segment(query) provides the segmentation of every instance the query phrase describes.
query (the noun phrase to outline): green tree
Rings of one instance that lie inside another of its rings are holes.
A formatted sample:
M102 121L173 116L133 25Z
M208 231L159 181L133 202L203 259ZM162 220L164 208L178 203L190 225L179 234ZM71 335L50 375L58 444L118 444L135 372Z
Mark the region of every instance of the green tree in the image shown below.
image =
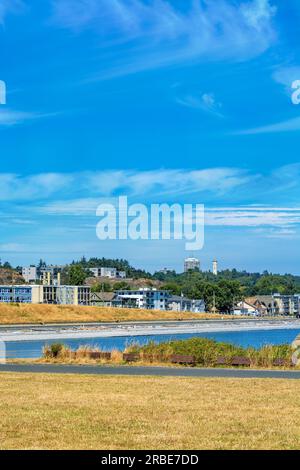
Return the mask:
M75 286L83 285L87 276L87 274L84 268L80 265L74 264L76 265L71 265L68 271L68 280L70 285L77 285Z
M162 286L162 289L168 291L170 291L171 294L176 295L181 295L181 287L178 283L174 282L168 282Z
M5 262L3 265L3 268L11 270L12 268L12 267L9 262Z
M216 306L219 311L229 313L235 304L243 299L243 295L240 283L237 281L221 280L217 285L216 302Z
M115 291L117 290L121 290L125 289L126 290L130 290L130 285L125 281L118 281L120 282L116 282L113 286L113 289L111 289Z
M286 275L285 276L275 275L268 274L268 275L263 276L256 282L255 287L255 293L264 295L269 294L275 293L286 294L291 294L296 293L297 289L295 282L292 276Z
M93 292L112 292L114 289L112 285L108 282L103 282L105 283L96 283L92 285L91 290Z

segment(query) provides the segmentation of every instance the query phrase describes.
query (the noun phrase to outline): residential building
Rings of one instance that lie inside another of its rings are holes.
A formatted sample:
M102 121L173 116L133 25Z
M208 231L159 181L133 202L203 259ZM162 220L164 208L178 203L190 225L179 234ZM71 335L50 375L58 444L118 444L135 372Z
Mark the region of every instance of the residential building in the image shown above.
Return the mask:
M60 286L54 285L48 286L42 286L43 290L43 303L57 304L68 305L90 305L90 287L86 286Z
M65 266L57 265L49 265L45 266L42 266L37 268L38 275L38 279L45 285L56 285L60 284L60 279L61 273Z
M105 267L96 267L92 268L88 268L93 274L94 277L107 277L112 279L119 278L123 279L126 278L126 272L124 271L120 271L115 268Z
M166 310L201 313L205 311L205 305L203 300L193 299L189 299L183 296L176 296L171 294L167 291L147 288L142 288L138 290L120 290L116 292L116 296L111 301L111 305L116 306L148 309L153 310Z
M200 270L200 260L196 258L190 257L189 257L184 260L184 272L187 272L191 270Z
M169 310L176 311L189 312L198 313L205 312L205 304L203 300L194 299L190 299L183 296L170 295L167 301L167 309Z
M275 315L292 316L296 316L300 315L300 294L290 295L284 295L276 293L272 295L259 295L247 298L245 300L255 306L261 315Z
M26 283L35 282L38 280L38 275L36 266L32 265L31 266L25 267L22 268L22 275L25 280Z
M260 300L256 297L252 296L245 299L245 302L255 307L255 308L259 313L260 316L263 316L268 315L268 308L264 302ZM269 301L265 302L268 304L270 301L270 307L272 304L272 298L271 295Z
M121 271L117 270L117 276L115 276L119 279L126 279L126 273L125 271Z
M276 294L272 295L275 302L276 300L279 305L280 310L280 314L286 316L298 316L300 313L300 294L292 295L281 295L276 293Z
M49 304L57 304L57 286L51 285L42 285L41 289L42 293L42 303Z
M77 286L74 290L74 304L77 305L90 305L90 287L86 286Z
M120 290L116 291L116 297L114 303L115 306L128 307L135 308L139 308L159 310L167 310L167 301L170 294L166 291L161 290L146 288L141 288L138 290Z
M0 303L42 303L42 297L40 289L40 286L36 285L2 285L0 288Z
M0 286L0 302L13 303L31 303L36 304L43 303L47 304L78 305L90 305L90 287L86 286L65 286L43 285L30 285L16 286L14 285L10 286Z
M90 299L90 303L92 306L96 306L113 307L114 305L114 301L117 295L113 292L93 292L95 293L91 293Z
M245 300L255 306L258 310L262 312L263 310L265 315L280 315L282 312L281 303L278 299L274 299L273 295L256 295L258 296L253 296L249 298L246 298Z
M237 304L234 308L232 313L235 315L240 315L255 316L259 316L261 315L258 309L253 305L245 301L240 301L242 302L238 302Z
M27 283L33 282L40 281L44 284L49 284L47 285L59 283L60 279L60 274L64 267L65 266L49 265L50 266L45 265L39 266L31 265L26 267L26 266L22 268L22 275Z

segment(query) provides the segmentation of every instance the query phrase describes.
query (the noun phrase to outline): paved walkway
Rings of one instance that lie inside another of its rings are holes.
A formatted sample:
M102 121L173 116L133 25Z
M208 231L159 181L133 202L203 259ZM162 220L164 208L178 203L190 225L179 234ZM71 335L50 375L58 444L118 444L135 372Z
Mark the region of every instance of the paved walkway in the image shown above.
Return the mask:
M197 368L153 367L129 366L99 366L77 365L21 364L8 364L0 364L0 372L38 373L84 374L109 375L144 376L165 376L188 377L214 377L243 378L263 378L300 379L300 371L286 370L265 370L243 369L203 368Z

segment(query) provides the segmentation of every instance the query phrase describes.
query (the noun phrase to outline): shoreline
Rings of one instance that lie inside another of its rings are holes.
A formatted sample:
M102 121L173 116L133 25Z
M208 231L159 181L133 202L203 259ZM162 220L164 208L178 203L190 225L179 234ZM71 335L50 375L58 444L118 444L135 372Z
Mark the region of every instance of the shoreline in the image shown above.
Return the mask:
M300 334L300 320L294 319L288 319L286 320L269 320L263 322L252 320L240 322L237 320L228 320L215 322L196 324L191 324L191 322L185 325L184 322L174 322L172 326L167 324L155 325L154 322L147 325L134 324L130 325L121 323L113 326L94 326L60 327L52 328L48 326L32 328L24 327L24 329L17 328L16 331L4 331L2 335L0 329L0 340L6 342L19 342L60 340L94 338L125 337L131 337L161 335L194 334L223 332L252 331L290 329L299 329Z

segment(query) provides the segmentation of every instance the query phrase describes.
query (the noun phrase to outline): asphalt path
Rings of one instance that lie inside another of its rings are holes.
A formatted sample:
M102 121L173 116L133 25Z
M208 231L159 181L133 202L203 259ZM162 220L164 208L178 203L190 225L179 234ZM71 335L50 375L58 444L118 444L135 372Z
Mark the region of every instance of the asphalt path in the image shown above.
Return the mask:
M162 367L122 366L100 366L78 365L64 365L42 364L17 364L7 363L5 364L0 364L0 372L35 373L81 374L96 375L114 375L137 376L152 376L175 377L190 377L194 378L199 377L212 377L216 378L220 377L231 378L257 378L300 379L300 371L286 370L264 370L246 369L216 368Z

